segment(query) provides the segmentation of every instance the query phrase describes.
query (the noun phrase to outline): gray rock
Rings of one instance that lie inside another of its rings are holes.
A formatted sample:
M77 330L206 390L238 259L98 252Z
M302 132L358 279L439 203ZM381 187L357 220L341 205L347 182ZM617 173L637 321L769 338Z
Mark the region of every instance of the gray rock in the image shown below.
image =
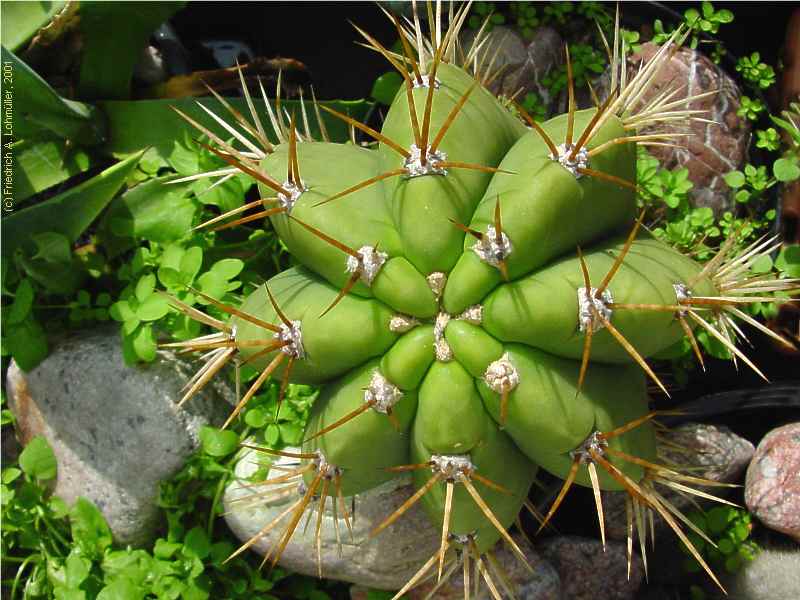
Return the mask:
M686 423L669 431L664 439L669 443L660 445L659 452L663 460L670 463L693 469L693 474L713 481L730 483L737 480L744 471L753 456L755 449L752 443L734 433L727 427L696 423Z
M490 88L493 93L509 95L517 89L512 87L515 81L519 78L517 74L527 60L526 46L521 36L512 29L498 24L485 34L485 40L477 55L480 73L498 73L491 83ZM462 46L467 52L472 47L477 30L467 30L462 35Z
M338 517L342 548L339 554L330 501L326 503L321 530L322 573L324 577L351 582L379 589L399 589L436 550L439 544L438 533L417 504L379 535L371 539L369 533L408 498L413 491L408 479L399 478L355 497L355 517L352 523L354 536L351 540L340 510ZM236 467L236 479L226 489L223 499L226 523L240 540L247 541L299 497L295 493L289 498L262 501L255 496L255 503L247 500L254 490L247 478L260 466L253 452L245 452ZM301 519L300 525L281 556L280 565L293 571L313 576L317 576L316 549L315 544L316 506L312 504ZM262 555L266 554L283 532L283 526L275 528L253 545L252 549ZM313 513L312 524L303 532L306 519ZM351 505L351 499L347 499L348 511Z
M36 435L43 435L53 448L58 465L55 493L70 504L82 495L99 506L119 544L142 545L150 539L157 524L158 512L155 502L159 483L176 473L198 446L198 430L202 425L224 421L230 393L219 383L198 395L182 409L177 408L176 401L193 368L168 353L154 363L138 367L129 367L124 364L118 330L114 327L77 333L59 343L45 360L30 372L24 373L12 362L5 382L10 406L16 417L23 445Z
M528 59L526 63L526 70L519 83L524 86L523 98L527 92L537 93L549 110L551 114L554 110L557 99L543 83L544 78L552 71L565 64L564 42L559 33L551 27L543 26L534 30L533 36L527 48Z
M769 528L787 534L800 543L800 423L792 423L772 430L760 442L747 472L745 490L745 501L748 508L757 518Z
M571 536L558 536L543 541L537 545L537 549L555 568L560 576L563 598L571 600L628 600L634 598L644 578L644 572L642 561L634 551L631 563L630 577L628 577L628 564L626 544L614 541L608 542L604 552L600 540Z
M731 483L739 479L747 466L755 450L753 445L747 440L737 435L726 427L694 423L686 423L667 432L659 445L658 451L663 463L674 465L685 470L691 475L718 482ZM606 534L611 539L623 540L627 537L625 503L626 492L603 492L603 505L606 518ZM691 510L692 504L691 499L659 485L659 492L681 511ZM656 514L654 518L657 540L662 534L658 531L666 525L661 517ZM725 496L728 490L724 488L701 488L714 495Z
M736 577L727 586L730 600L768 600L793 599L800 598L800 550L796 548L767 548L757 554L752 561L744 563L743 567Z
M557 31L549 27L540 27L534 30L531 41L527 45L520 35L509 27L495 26L487 35L487 40L479 55L479 59L483 57L482 66L490 73L497 73L496 78L489 75L490 83L489 88L494 94L510 97L514 96L521 103L529 92L536 93L551 112L556 100L542 81L550 71L564 63L563 41ZM470 49L476 31L469 30L462 35L462 47Z

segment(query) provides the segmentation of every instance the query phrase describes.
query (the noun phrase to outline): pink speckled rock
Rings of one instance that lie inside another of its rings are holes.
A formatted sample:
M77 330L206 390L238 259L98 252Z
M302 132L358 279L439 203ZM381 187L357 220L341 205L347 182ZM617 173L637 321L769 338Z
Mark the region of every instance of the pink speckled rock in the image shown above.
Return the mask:
M758 446L746 476L745 501L748 508L766 527L788 534L800 543L800 423L792 423L776 429L767 434Z

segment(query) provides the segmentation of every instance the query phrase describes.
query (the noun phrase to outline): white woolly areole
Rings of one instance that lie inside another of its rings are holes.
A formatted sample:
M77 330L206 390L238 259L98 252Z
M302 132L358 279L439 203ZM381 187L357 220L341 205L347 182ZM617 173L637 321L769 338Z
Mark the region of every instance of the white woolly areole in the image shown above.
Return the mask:
M281 192L277 192L277 197L279 206L285 209L287 213L291 213L292 209L303 192L307 191L307 188L298 186L287 180L282 185L283 189L290 193L288 195Z
M574 450L570 452L570 455L573 459L578 458L581 464L592 462L590 451L591 451L600 456L604 455L605 449L608 445L606 439L601 436L600 432L596 431L589 435L583 443Z
M431 272L426 278L427 283L437 300L438 300L443 291L447 281L447 275L442 272Z
M402 391L386 379L377 369L373 374L368 387L364 390L364 403L372 403L372 408L376 411L384 414L388 414L392 408L403 396Z
M412 84L413 88L417 89L426 88L426 89L430 87L430 75L420 74L419 81L416 77L412 78ZM440 81L438 79L434 79L434 89L439 89L440 85Z
M331 479L342 472L340 468L333 464L328 462L324 454L320 450L316 450L316 458L313 459L313 463L318 474L322 476L325 479Z
M428 175L441 175L443 176L447 174L446 168L437 166L441 161L446 161L447 157L446 153L439 151L431 152L429 149L426 153L426 162L423 166L421 159L422 152L415 144L411 144L409 149L410 155L404 162L404 167L406 171L405 177L410 178Z
M430 460L432 471L441 473L446 480L453 481L461 474L470 475L475 469L468 454L462 454L460 455L432 455Z
M451 318L450 314L443 312L437 314L434 324L434 347L436 359L441 362L448 362L453 359L453 353L444 336L445 329Z
M346 271L350 273L359 273L361 281L369 287L389 256L385 253L377 250L371 246L362 246L357 252L360 258L348 255L346 261Z
M673 289L675 293L678 302L685 302L691 299L692 293L688 286L680 282L673 284Z
M600 319L596 319L592 307L603 317L610 321L613 311L606 305L613 302L613 298L611 292L607 289L602 293L600 298L595 297L598 288L591 287L588 295L585 287L581 286L577 290L579 310L579 328L581 332L586 332L591 326L593 333L605 327Z
M488 366L484 375L484 379L488 386L496 393L501 394L512 390L518 386L520 380L518 371L511 362L507 352L501 358L493 362Z
M457 319L465 321L471 323L475 325L479 325L482 323L483 313L483 308L481 304L476 304L465 309L457 318Z
M489 225L486 234L472 246L472 249L481 260L497 268L513 250L512 242L504 232L501 233L499 243L494 225Z
M419 321L415 318L406 315L398 314L393 316L392 316L389 322L389 330L396 333L404 333L419 325Z
M680 282L673 284L673 288L675 293L678 304L686 303L691 300L692 292L690 288L686 285ZM687 310L681 310L680 313L685 314Z
M585 146L575 153L575 158L572 160L570 156L574 147L573 145L562 144L557 146L558 154L557 158L551 155L550 158L558 162L573 175L576 179L582 177L578 170L588 168L589 156Z
M284 324L280 324L280 331L275 333L274 337L280 341L289 342L288 344L280 348L280 351L296 359L302 359L305 355L302 338L301 320L291 321L291 326Z
M473 541L477 536L476 532L466 534L461 534L449 533L449 540L453 543L457 544L463 547L468 547L471 541Z

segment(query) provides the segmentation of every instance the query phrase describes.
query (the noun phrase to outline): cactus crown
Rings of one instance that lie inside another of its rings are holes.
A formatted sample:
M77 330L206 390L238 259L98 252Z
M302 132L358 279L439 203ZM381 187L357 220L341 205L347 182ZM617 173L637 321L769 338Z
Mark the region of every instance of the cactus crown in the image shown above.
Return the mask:
M646 514L657 511L719 584L679 526L694 528L656 489L655 484L709 498L689 485L710 484L659 465L645 376L669 394L645 359L688 337L702 362L693 332L698 325L723 343L740 360L758 370L735 345L739 318L774 336L740 309L744 303L776 300L763 293L795 287L796 282L749 275L752 263L776 242L765 238L734 257L730 241L703 267L647 235L636 217L635 176L636 144L674 144L684 134L652 132L653 125L700 117L677 87L646 99L655 74L683 37L679 31L629 80L618 23L611 50L611 94L591 110L576 110L568 51L569 111L540 125L517 106L523 121L484 88L493 76L485 39L481 32L458 66L458 33L470 6L444 13L439 2L428 7L431 36L425 40L415 2L413 19L402 22L392 14L403 48L395 54L356 26L367 47L384 55L405 80L379 131L313 101L323 140L311 139L305 107L301 115L305 133L280 105L280 83L273 109L264 92L270 136L242 80L252 123L219 98L233 122L211 115L235 141L231 143L185 116L214 144L205 146L230 167L197 177L247 173L257 181L262 198L199 225L221 229L267 218L300 264L260 286L236 308L205 298L232 317L230 326L174 299L174 307L219 332L173 346L208 352L182 401L187 400L234 356L261 369L260 376L240 400L228 422L235 418L270 375L281 375L281 398L288 382L326 383L312 413L301 452L258 450L296 460L296 466L266 482L295 501L257 537L288 521L267 559L276 564L308 506L316 499L318 554L321 517L328 498L350 528L344 499L409 471L418 491L373 531L379 534L419 500L441 531L441 547L398 594L397 598L435 568L440 581L462 564L468 593L471 560L495 598L505 580L490 550L499 539L507 542L524 563L524 555L507 531L524 505L538 467L565 480L563 487L540 525L546 526L574 482L594 489L601 534L605 540L600 490L627 491L630 557L634 524L644 553ZM328 141L320 108L376 140L373 148Z

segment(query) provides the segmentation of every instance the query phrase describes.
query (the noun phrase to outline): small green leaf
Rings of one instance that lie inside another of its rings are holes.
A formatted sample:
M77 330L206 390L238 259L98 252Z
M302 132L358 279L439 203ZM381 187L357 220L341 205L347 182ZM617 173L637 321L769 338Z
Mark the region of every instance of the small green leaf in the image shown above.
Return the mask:
M161 266L158 270L158 280L168 289L173 290L182 288L182 280L180 272L173 268Z
M268 422L268 415L262 408L255 408L247 411L244 418L246 424L251 427L256 428L262 428Z
M188 248L181 258L179 270L183 279L186 284L191 284L194 280L202 265L203 253L202 249L198 246L193 246Z
M276 424L271 424L267 426L264 435L265 441L268 446L273 447L279 443L280 437L280 429Z
M184 539L184 552L191 554L202 560L208 556L211 548L209 540L204 530L199 527L193 527L186 535Z
M729 522L735 517L735 510L726 506L718 506L713 508L706 513L707 522L709 531L714 534L721 534L727 527Z
M215 263L210 270L212 272L217 273L227 280L230 281L240 274L244 267L244 262L239 259L233 259L229 258L220 260Z
M220 565L235 551L235 547L230 541L220 541L211 545L210 551L211 561L216 565Z
M23 450L19 457L19 463L21 470L31 477L42 480L47 480L55 478L57 470L56 458L51 447L43 436L35 436Z
M203 450L205 453L215 457L223 457L228 455L235 451L239 444L239 437L235 432L228 430L220 430L209 426L205 426L200 429L199 435Z
M779 181L784 182L792 181L796 179L800 178L800 166L798 166L798 160L796 157L790 158L787 157L776 160L773 166L774 177Z
M376 101L386 105L391 105L395 97L403 84L403 79L396 71L390 71L378 77L375 81L372 88L371 95Z
M19 324L7 324L4 330L6 349L12 356L19 367L24 371L30 371L48 355L48 346L46 336L42 326L30 315Z
M0 480L4 484L8 485L20 477L22 473L20 469L13 467L9 467L2 470L2 477L1 475Z
M152 274L147 274L138 280L135 290L135 295L138 301L142 302L146 299L154 292L156 276Z
M169 313L170 304L167 298L160 294L150 294L139 306L136 311L136 317L142 321L154 321L162 318Z
M718 23L731 23L734 19L734 14L730 11L726 9L722 9L717 11L715 16Z
M112 536L111 531L102 514L92 502L80 496L75 503L70 513L70 519L72 535L86 557L99 558L105 550L112 545Z
M131 318L125 320L123 324L122 330L125 336L132 336L139 326L141 322L134 314Z
M744 185L746 180L745 175L740 171L736 170L728 173L723 176L724 180L728 186L734 189L738 189Z
M197 280L197 286L203 293L216 299L221 299L226 292L227 284L227 280L220 274L214 271L208 271L200 276ZM202 304L210 304L210 301L198 297L197 301Z
M170 542L162 538L156 540L153 551L154 556L160 559L167 560L173 557L177 551L181 548L181 543Z
M157 345L153 336L152 327L149 325L143 325L134 333L132 341L134 350L136 354L142 361L149 362L153 361L156 356Z
M297 423L283 423L279 425L281 437L284 443L291 445L297 444L302 441L303 433L302 427Z
M800 245L790 245L783 248L776 259L775 266L784 276L792 278L800 277Z
M765 254L758 257L753 263L751 267L751 272L758 274L768 273L772 270L773 262L770 256Z
M116 579L111 583L102 589L97 596L96 600L143 600L146 595L147 591L126 577L121 577Z
M6 324L17 324L22 322L30 313L32 308L34 297L34 292L33 287L29 279L25 277L16 288L14 301L10 307L6 320Z
M69 555L65 562L66 585L70 588L77 589L88 577L93 563L87 558L80 556L79 550L76 547Z
M144 239L162 244L170 243L185 237L190 231L199 206L197 202L186 193L191 183L171 183L175 175L151 179L139 184L113 200L100 223L98 234L104 245L109 250L112 257L118 255L134 245L137 239Z
M32 235L32 238L37 248L36 254L32 257L35 259L41 259L53 263L68 264L71 262L72 254L69 239L65 236L59 233L53 232L45 232Z

